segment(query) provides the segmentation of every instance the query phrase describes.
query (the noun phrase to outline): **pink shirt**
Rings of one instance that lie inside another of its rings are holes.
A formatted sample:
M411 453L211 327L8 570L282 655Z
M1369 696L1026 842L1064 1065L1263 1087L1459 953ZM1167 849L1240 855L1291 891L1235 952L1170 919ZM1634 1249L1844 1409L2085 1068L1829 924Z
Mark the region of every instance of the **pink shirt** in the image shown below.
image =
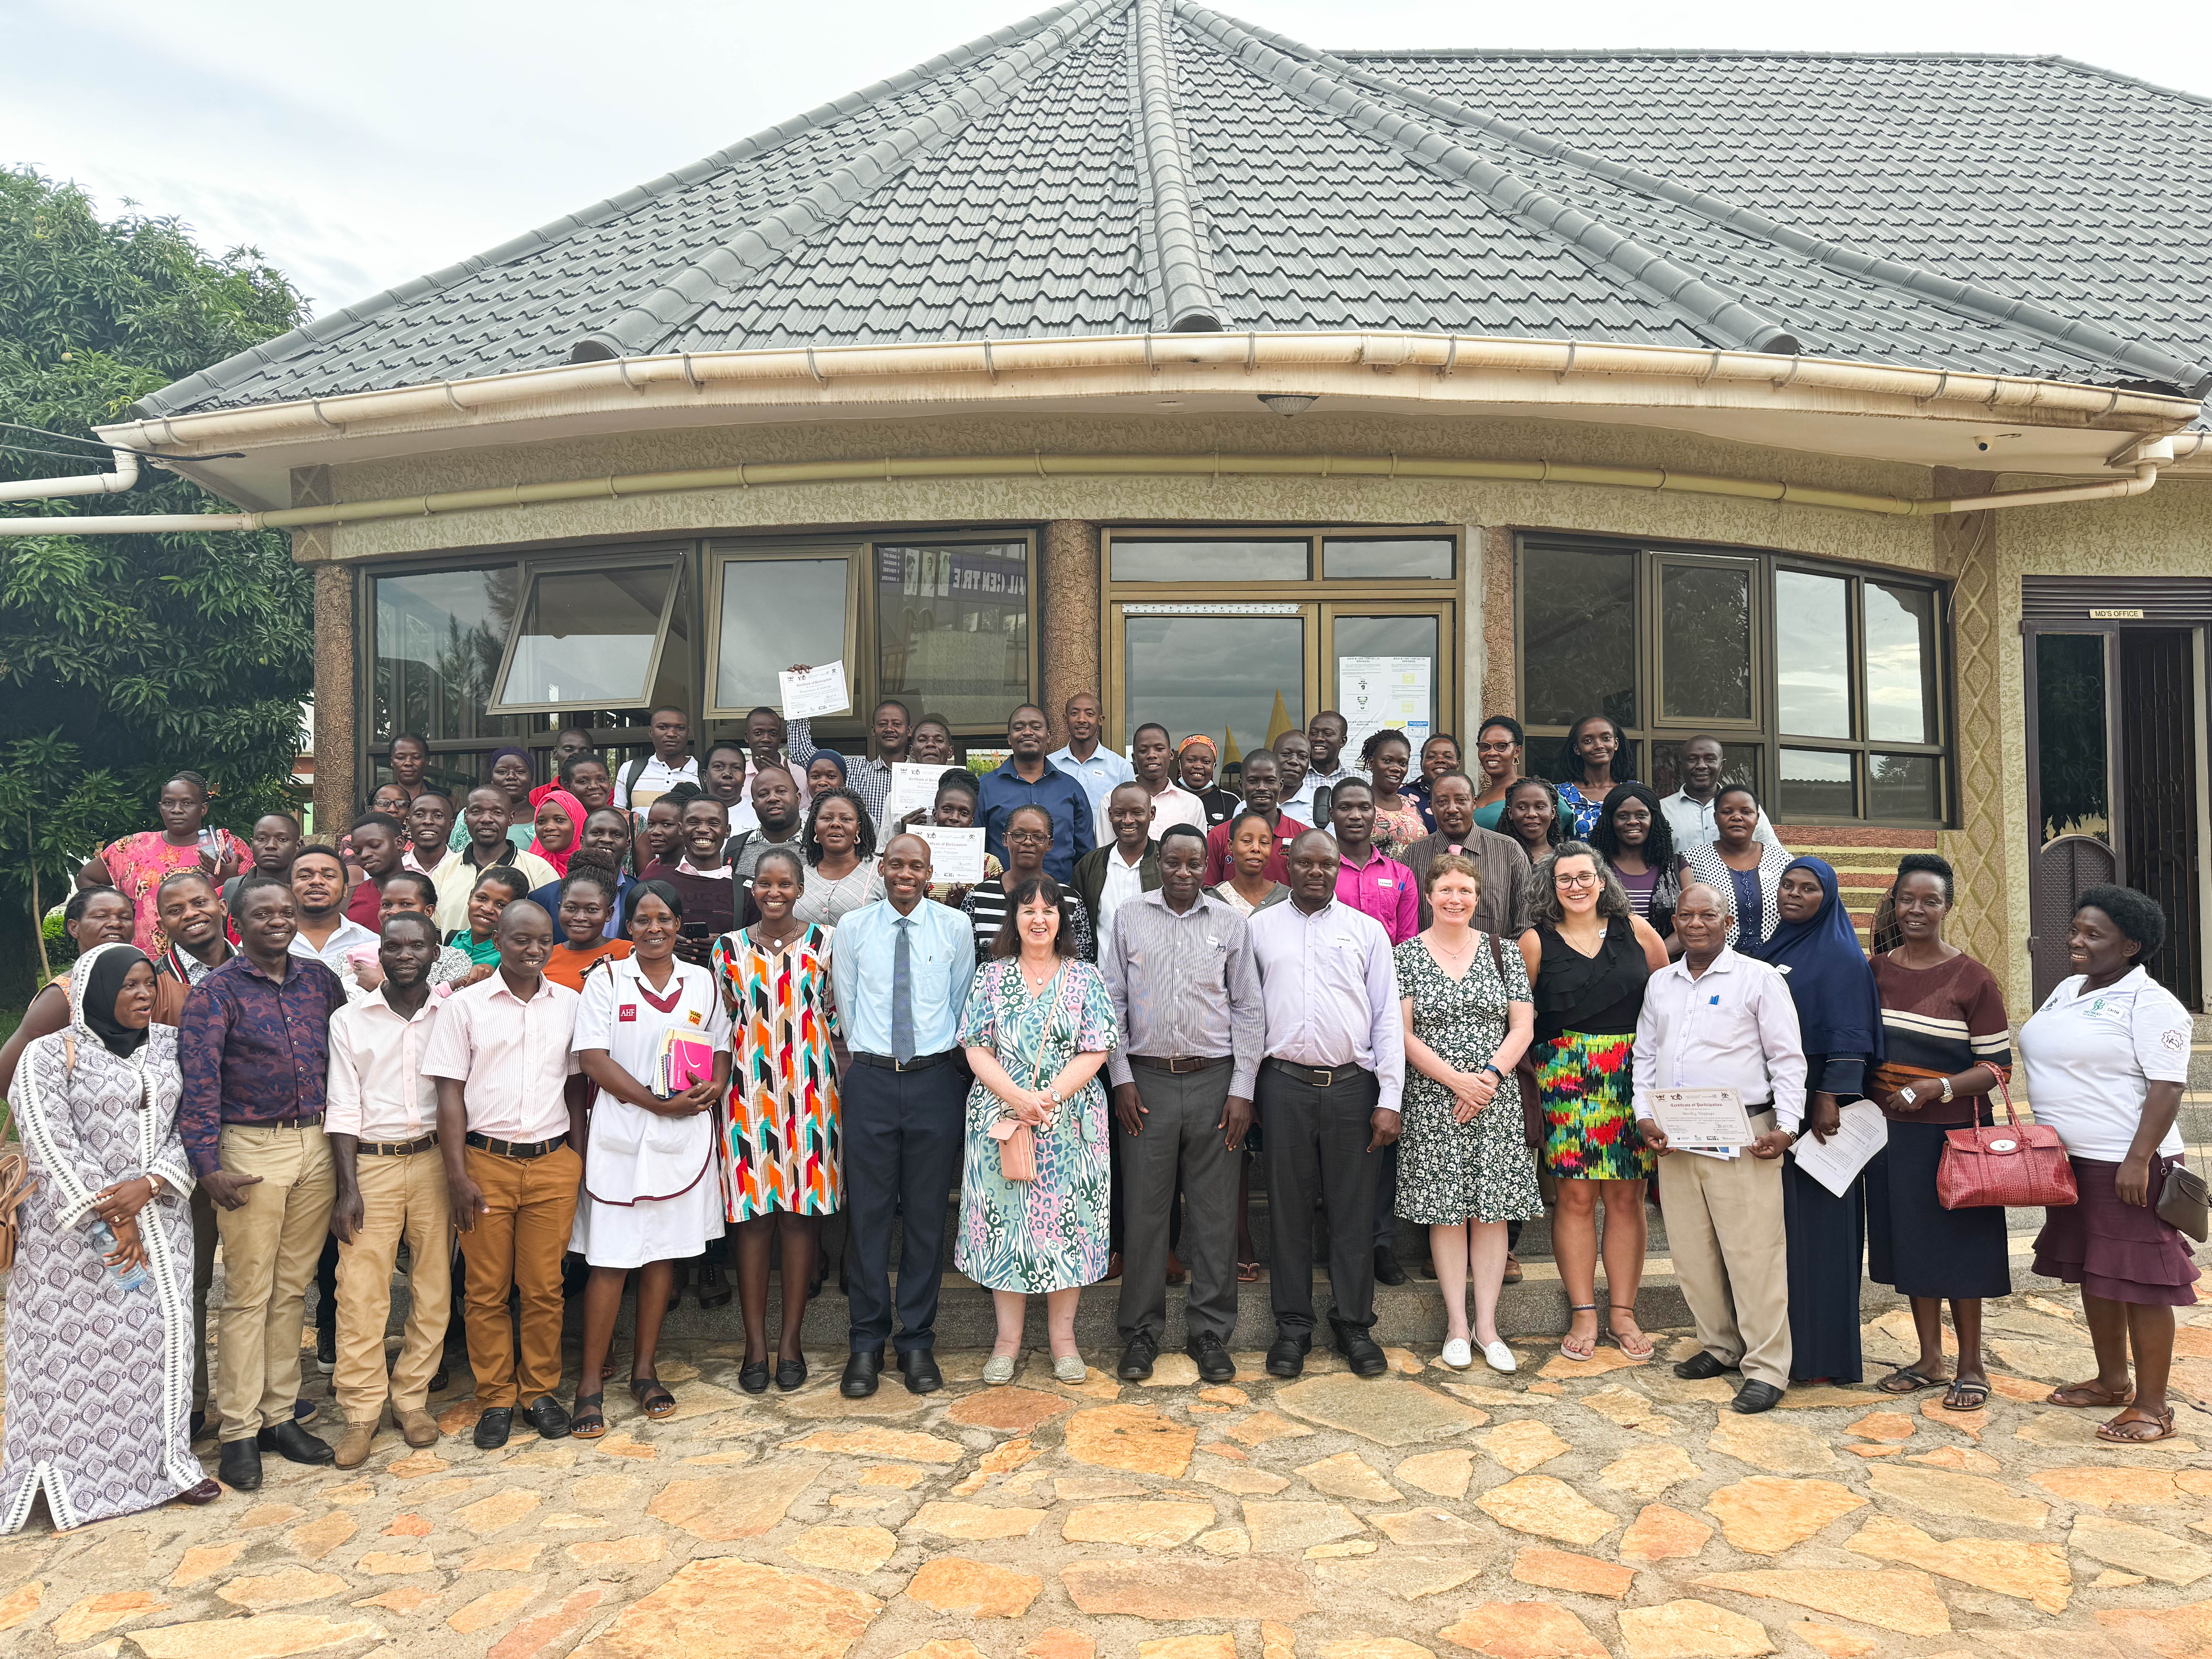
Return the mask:
M400 1143L415 1140L435 1130L434 1082L422 1066L441 1002L430 997L411 1019L399 1015L381 987L331 1015L328 1033L329 1068L325 1094L325 1132L349 1134L370 1142Z
M1369 861L1357 867L1347 859L1341 859L1335 894L1338 900L1372 918L1382 927L1393 947L1413 937L1419 928L1418 884L1410 868L1370 848Z
M542 977L538 993L526 1004L508 988L503 973L495 969L488 978L447 998L424 1051L422 1069L428 1077L456 1079L464 1083L467 1129L496 1139L532 1143L566 1133L570 1126L563 1088L566 1078L581 1068L573 1052L574 1030L581 1000L576 992Z

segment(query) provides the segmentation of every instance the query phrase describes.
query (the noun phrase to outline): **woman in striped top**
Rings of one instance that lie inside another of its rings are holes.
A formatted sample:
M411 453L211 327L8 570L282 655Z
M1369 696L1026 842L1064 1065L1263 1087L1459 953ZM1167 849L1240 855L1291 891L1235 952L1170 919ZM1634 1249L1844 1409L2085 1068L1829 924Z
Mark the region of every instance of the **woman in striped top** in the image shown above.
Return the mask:
M1000 932L1013 910L1010 895L1024 881L1042 873L1042 860L1051 849L1054 829L1050 814L1040 806L1018 806L1006 818L1005 836L1009 866L994 878L989 876L969 890L960 907L975 929L979 961L990 961ZM1093 927L1081 900L1071 888L1061 888L1059 897L1073 955L1081 961L1096 963Z
M1882 1006L1885 1053L1867 1089L1888 1119L1888 1143L1866 1171L1869 1277L1909 1297L1921 1352L1877 1386L1897 1395L1945 1385L1942 1324L1942 1303L1950 1300L1960 1354L1942 1403L1950 1410L1972 1411L1985 1404L1990 1393L1981 1352L1982 1299L2011 1294L2004 1209L1994 1206L1944 1209L1936 1197L1936 1172L1947 1129L1994 1121L1986 1096L2010 1075L2012 1054L2002 994L1990 970L1942 939L1954 896L1953 869L1936 854L1908 854L1875 916L1875 941L1897 941L1872 962Z

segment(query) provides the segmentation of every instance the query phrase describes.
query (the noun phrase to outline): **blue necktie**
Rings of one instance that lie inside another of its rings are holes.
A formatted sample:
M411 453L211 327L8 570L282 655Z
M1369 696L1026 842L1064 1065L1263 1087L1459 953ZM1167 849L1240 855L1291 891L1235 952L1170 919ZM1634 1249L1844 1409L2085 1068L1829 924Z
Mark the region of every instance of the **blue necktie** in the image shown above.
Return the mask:
M913 924L911 918L902 917L896 920L896 939L891 991L891 1048L893 1060L902 1065L913 1060L915 1051L912 1000L910 933Z

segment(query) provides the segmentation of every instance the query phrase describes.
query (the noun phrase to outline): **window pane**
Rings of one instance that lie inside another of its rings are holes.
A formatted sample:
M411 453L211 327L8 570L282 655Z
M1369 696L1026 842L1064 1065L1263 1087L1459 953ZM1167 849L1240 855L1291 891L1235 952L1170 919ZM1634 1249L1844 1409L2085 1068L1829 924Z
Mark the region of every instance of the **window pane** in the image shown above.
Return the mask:
M1783 733L1848 739L1851 737L1849 670L1848 583L1843 579L1781 569L1775 574L1775 617L1778 726Z
M1444 538L1398 539L1330 538L1323 543L1323 576L1331 579L1428 578L1448 579L1453 575L1453 542Z
M1940 761L1934 756L1875 753L1869 756L1869 809L1870 817L1936 820L1942 817Z
M1723 744L1723 787L1741 784L1751 787L1762 801L1766 798L1761 782L1764 757L1763 745L1753 744ZM1684 787L1680 757L1686 739L1660 739L1651 743L1653 770L1650 778L1651 787L1663 797Z
M1115 541L1112 545L1112 580L1122 581L1164 582L1286 580L1303 581L1310 577L1310 541L1301 539L1265 540Z
M1752 717L1751 615L1751 572L1744 567L1666 564L1660 569L1663 719L1747 721Z
M1522 560L1521 647L1525 704L1520 718L1531 726L1567 726L1589 714L1605 713L1626 728L1639 726L1636 695L1638 654L1635 554L1531 547Z
M489 730L484 711L514 617L519 574L514 566L377 578L373 585L375 641L371 742L384 743L399 732L413 732L434 740L474 736Z
M839 557L731 560L720 566L720 616L714 706L725 710L748 710L757 706L781 707L780 672L795 663L825 665L845 658L849 562ZM855 665L848 664L848 685L854 684Z
M1780 750L1780 778L1778 805L1779 812L1794 817L1832 820L1855 819L1857 816L1852 779L1851 755L1785 748Z
M1933 683L1935 666L1935 594L1930 589L1888 587L1870 582L1863 584L1869 738L1917 743L1936 743L1936 697Z
M1357 758L1368 736L1383 726L1405 729L1416 757L1429 734L1437 729L1438 620L1434 616L1340 617L1334 623L1335 708L1344 715L1348 726L1347 753ZM1425 669L1427 689L1425 698L1411 695Z
M537 575L499 702L503 706L550 704L619 707L644 704L653 692L647 680L673 567L660 565L627 568L553 571Z
M1029 698L1029 572L1025 544L1013 544L878 547L879 648L884 695L901 696L918 716L925 711L941 714L955 725L1001 726L1012 708Z
M2103 635L2039 634L2035 637L2038 713L2038 770L2043 842L2071 833L2110 838L2106 643Z
M1178 739L1193 733L1230 734L1241 755L1264 745L1279 697L1290 726L1302 728L1307 720L1303 701L1305 629L1301 617L1165 617L1125 613L1125 706L1129 727L1139 721L1159 721Z

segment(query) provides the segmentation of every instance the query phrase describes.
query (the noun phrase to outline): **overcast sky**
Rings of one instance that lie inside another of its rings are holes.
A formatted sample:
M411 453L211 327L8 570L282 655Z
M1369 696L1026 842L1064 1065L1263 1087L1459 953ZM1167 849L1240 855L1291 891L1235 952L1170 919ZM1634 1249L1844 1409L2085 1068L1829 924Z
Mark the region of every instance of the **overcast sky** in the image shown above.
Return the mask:
M194 0L182 6L114 0L0 0L9 68L0 98L0 160L81 182L110 213L125 199L183 217L210 247L251 243L293 275L320 313L480 251L1039 9L1043 0L843 0L801 5L540 0L532 6L412 0L318 6L289 0ZM1507 9L1419 0L1213 0L1218 10L1325 47L1700 48L2057 53L2154 82L2212 95L2212 22L2192 6L2121 9L2021 0L1997 8L1878 0L1788 7L1738 0L1683 0L1667 7L1603 0Z

